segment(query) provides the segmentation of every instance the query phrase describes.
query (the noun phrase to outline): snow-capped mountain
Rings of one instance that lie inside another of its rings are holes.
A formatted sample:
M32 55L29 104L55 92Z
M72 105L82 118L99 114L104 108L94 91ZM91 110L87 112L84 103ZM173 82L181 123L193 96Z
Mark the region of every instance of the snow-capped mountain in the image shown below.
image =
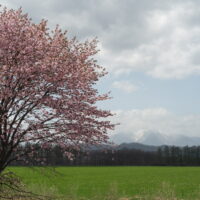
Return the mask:
M182 135L164 135L158 132L150 131L143 131L134 135L133 140L133 142L142 143L142 144L158 146L161 145L171 145L180 146L184 146L188 145L189 146L200 145L200 137L190 137Z
M168 138L168 137L157 132L149 131L141 131L134 135L133 140L133 142L141 143L143 144L159 146L160 145L164 145L169 143Z
M88 150L100 150L104 149L110 150L114 149L118 150L125 149L133 149L145 151L149 152L156 151L157 151L158 147L163 145L176 146L182 147L185 146L200 146L200 137L190 137L182 135L173 135L175 136L169 135L165 135L155 131L143 131L139 132L130 138L126 134L124 138L128 139L127 142L119 143L114 143L117 145L94 145L87 147L83 147L83 149ZM123 134L118 134L122 137L117 137L121 139L123 138Z

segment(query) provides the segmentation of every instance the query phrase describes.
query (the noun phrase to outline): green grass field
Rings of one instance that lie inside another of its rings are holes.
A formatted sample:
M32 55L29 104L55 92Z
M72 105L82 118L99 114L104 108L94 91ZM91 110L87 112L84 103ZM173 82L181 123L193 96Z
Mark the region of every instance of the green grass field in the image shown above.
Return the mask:
M113 195L113 199L120 197L131 197L142 196L150 199L150 196L162 196L166 199L173 199L173 197L177 197L179 199L200 199L200 167L57 167L53 173L52 169L42 168L33 168L33 169L22 167L11 167L8 169L21 176L24 182L30 189L43 194L47 194L60 195L77 199L84 197L90 199L95 199L97 196L102 198L106 196Z

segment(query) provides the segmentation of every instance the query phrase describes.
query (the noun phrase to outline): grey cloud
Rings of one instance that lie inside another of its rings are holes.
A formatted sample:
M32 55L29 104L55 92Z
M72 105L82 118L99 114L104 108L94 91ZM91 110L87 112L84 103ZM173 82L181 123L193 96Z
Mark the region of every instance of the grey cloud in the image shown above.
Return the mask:
M56 24L60 24L63 29L69 30L69 36L76 36L82 40L89 38L93 38L97 36L101 42L101 48L103 52L99 59L103 64L113 66L109 68L117 73L121 73L133 71L142 71L154 77L161 78L183 78L195 73L200 73L200 68L196 66L199 62L195 53L200 43L199 39L200 29L199 12L200 2L195 0L171 0L167 1L159 0L123 0L86 0L49 0L41 1L37 0L33 1L21 0L4 1L10 7L17 7L22 6L25 12L28 12L35 22L42 18L49 19L49 24L52 28Z
M146 23L145 18L149 11L160 8L165 7L166 3L160 0L153 1L145 0L138 1L132 0L127 0L123 1L117 0L109 1L111 0L99 0L95 1L91 0L86 1L82 0L47 0L42 2L37 0L34 1L18 0L10 1L14 8L21 6L26 12L30 13L33 18L38 21L42 17L49 19L49 21L53 20L63 24L62 20L66 23L64 28L70 28L74 27L72 31L77 33L80 38L92 35L96 35L105 40L104 44L112 49L116 50L116 48L121 49L122 46L124 48L130 45L133 47L140 41L144 41L147 35L142 33L146 32L141 30L145 29ZM81 26L73 26L73 18L74 19L78 19ZM83 14L86 18L86 20L82 19ZM72 25L69 27L68 23ZM79 27L83 27L82 29ZM129 39L127 42L127 38ZM116 42L118 45L117 47Z

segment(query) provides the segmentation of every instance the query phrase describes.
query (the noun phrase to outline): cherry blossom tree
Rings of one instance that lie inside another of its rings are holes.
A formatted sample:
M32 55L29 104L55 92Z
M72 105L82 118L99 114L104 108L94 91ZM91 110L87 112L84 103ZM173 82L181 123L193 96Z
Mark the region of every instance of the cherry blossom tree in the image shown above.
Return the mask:
M23 146L28 142L32 144L37 144L43 148L48 148L49 145L58 145L62 148L64 153L69 157L72 148L79 148L80 144L96 144L103 143L108 141L107 131L115 126L106 118L112 115L110 111L102 110L96 107L96 102L109 99L109 94L100 95L94 85L100 78L106 74L105 69L97 64L94 55L98 52L96 49L97 40L87 41L82 43L74 39L69 39L66 34L58 26L51 32L47 27L47 21L43 20L38 24L33 23L27 14L23 14L22 9L15 10L3 8L0 13L0 174L13 160L27 159L37 153L36 145L32 145L28 152L24 152Z

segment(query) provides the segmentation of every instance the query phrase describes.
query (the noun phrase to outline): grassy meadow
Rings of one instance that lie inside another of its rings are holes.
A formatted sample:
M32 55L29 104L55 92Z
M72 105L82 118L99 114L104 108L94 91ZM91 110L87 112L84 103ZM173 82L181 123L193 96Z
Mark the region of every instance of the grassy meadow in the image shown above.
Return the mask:
M83 199L109 199L113 200L122 198L125 199L200 199L200 167L67 167L45 168L10 167L9 170L14 172L20 176L29 189L38 193L46 195L52 195L56 198L57 196L72 200Z

